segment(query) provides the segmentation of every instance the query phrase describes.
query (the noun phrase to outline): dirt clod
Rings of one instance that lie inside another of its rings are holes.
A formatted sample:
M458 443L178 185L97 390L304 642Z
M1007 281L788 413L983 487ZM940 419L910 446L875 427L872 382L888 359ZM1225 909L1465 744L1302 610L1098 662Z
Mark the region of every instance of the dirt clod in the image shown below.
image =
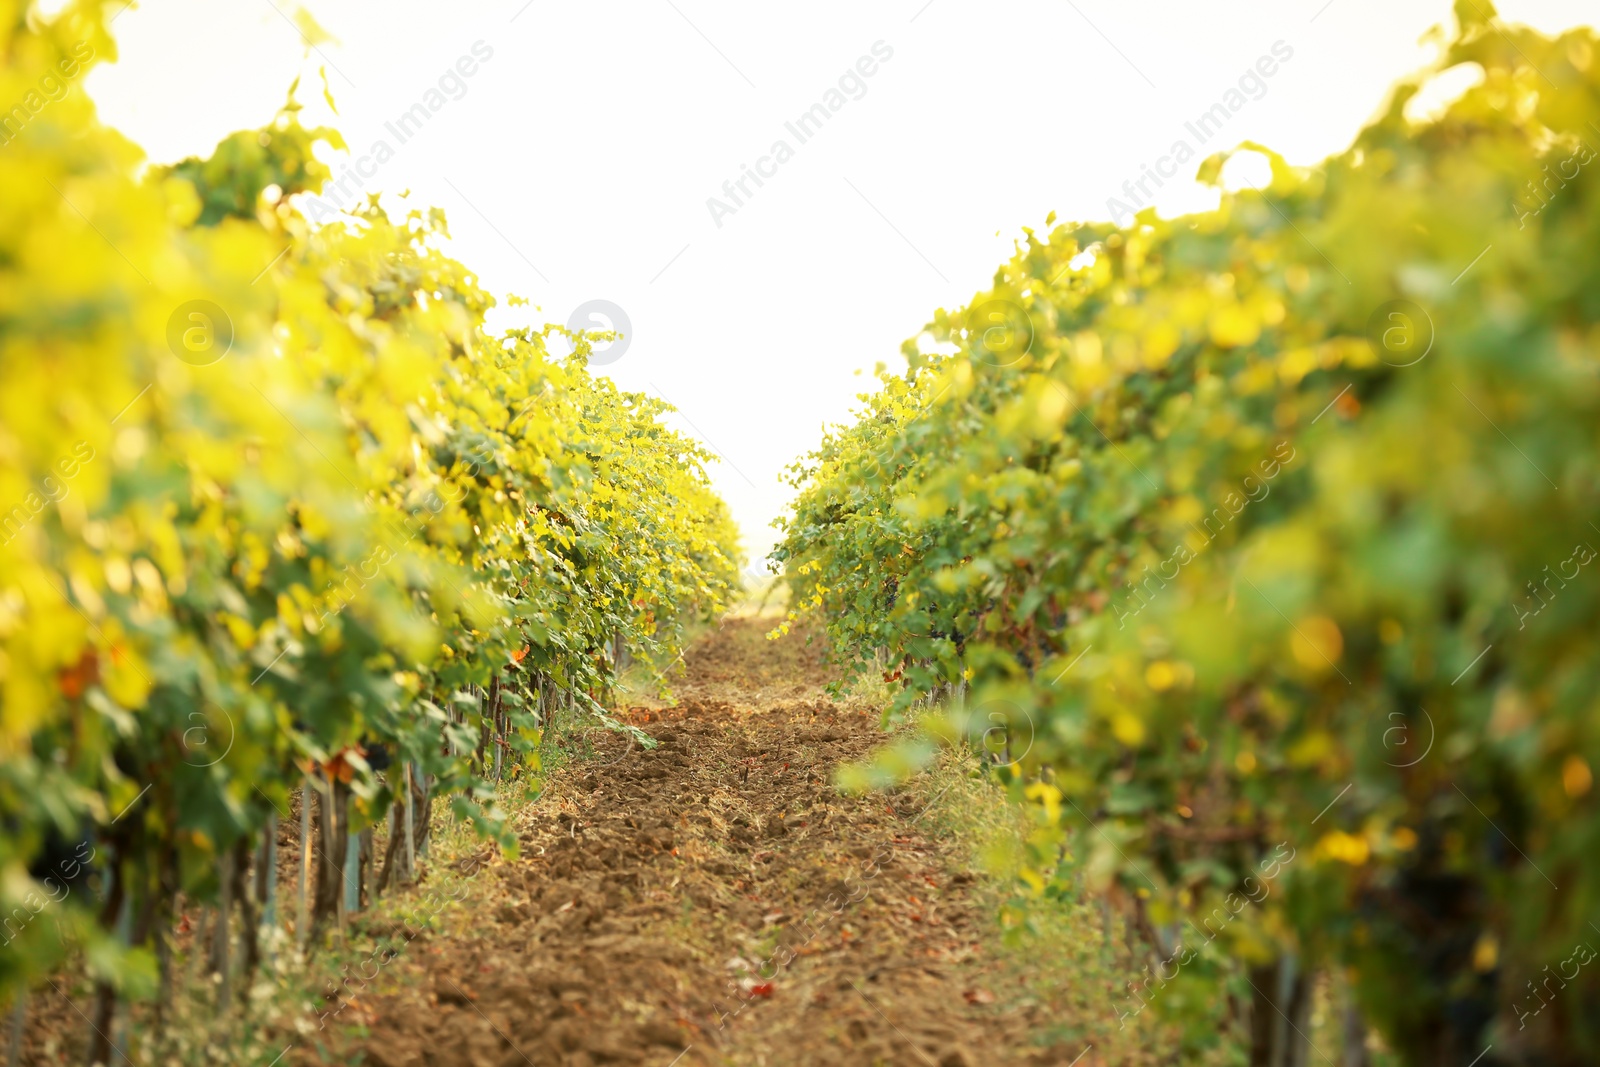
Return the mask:
M1027 1027L994 1006L997 983L977 933L984 920L939 842L923 836L911 797L844 796L828 785L838 764L861 758L883 740L875 710L830 702L816 653L799 640L765 643L757 620L734 620L690 651L675 707L629 709L634 722L661 743L648 750L612 732L599 737L597 758L557 775L517 828L523 848L504 878L488 879L504 897L486 906L485 917L400 958L386 987L363 1004L369 1029L357 1046L374 1067L468 1067L477 1065L728 1065L1025 1064L1053 1062L1050 1050L1031 1043Z

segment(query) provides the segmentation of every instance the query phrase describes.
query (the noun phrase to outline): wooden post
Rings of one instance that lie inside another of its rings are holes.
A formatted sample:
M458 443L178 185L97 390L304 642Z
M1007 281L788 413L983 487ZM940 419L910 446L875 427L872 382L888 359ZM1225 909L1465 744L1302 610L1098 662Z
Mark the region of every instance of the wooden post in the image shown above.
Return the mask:
M404 824L405 846L405 880L408 885L415 879L416 860L414 806L412 765L407 762L402 765L402 774L404 781Z
M1305 1062L1310 1050L1303 1033L1309 1026L1311 973L1294 954L1285 954L1270 965L1252 968L1250 979L1253 986L1250 1032L1251 1036L1249 1062L1252 1067L1297 1067Z
M320 863L315 896L315 910L318 923L332 920L340 943L343 943L346 914L344 904L344 882L347 851L346 828L344 824L345 789L330 775L322 784L320 809L322 817Z
M219 1015L225 1013L230 1005L230 945L234 855L231 848L219 855L219 866L221 877L221 886L217 920L214 936L213 967L221 976L217 1006Z
M189 953L184 965L182 989L186 991L193 984L195 967L201 959L209 956L210 951L208 941L212 909L202 905Z
M311 819L310 808L313 790L311 777L308 773L304 778L301 802L300 851L298 877L299 911L296 935L297 944L303 953L309 942L310 923L309 878L311 859Z
M358 889L358 900L360 894L364 893L368 901L375 901L378 895L376 886L378 866L375 850L376 825L367 827L359 832L360 854Z
M1367 1029L1352 985L1346 977L1342 984L1342 999L1344 1003L1342 1013L1342 1067L1368 1067L1369 1063L1366 1046Z
M111 1034L112 1049L120 1054L127 1046L127 1041L130 1025L130 1006L120 1000L113 1007ZM132 945L134 919L133 912L133 891L124 896L117 924L117 938L121 946L126 949Z
M88 1021L94 1035L89 1039L85 1062L92 1066L101 1062L109 1064L112 1058L113 1048L110 1035L114 1028L117 1005L117 990L107 977L95 981L93 1007ZM129 894L128 883L130 862L125 855L125 847L119 843L115 847L107 865L109 882L101 908L99 921L103 929L114 930L121 928L121 919L128 913L125 908Z
M270 959L273 949L273 932L276 928L276 840L278 824L278 815L274 813L268 816L261 847L258 852L255 883L257 899L261 902L261 911L258 924L258 943L262 944L263 955Z
M160 890L165 900L152 930L157 964L157 991L151 1028L158 1040L165 1035L166 1024L171 1009L173 972L173 944L174 930L172 925L170 905L172 899L163 880Z
M494 749L493 773L496 783L503 779L503 747L504 728L501 689L497 676L491 686L491 739Z
M492 703L487 691L481 687L473 686L473 691L479 702L479 742L474 757L475 769L481 775L486 776L488 771L487 748L492 731L490 724L490 717L492 713Z
M417 852L424 857L429 856L431 843L431 813L432 807L431 784L427 773L420 770L416 772L419 793L424 802L421 812L422 827L420 833L420 845Z
M11 1031L8 1058L8 1067L21 1067L22 1041L26 1022L27 990L26 986L19 986L15 992L11 1018Z
M503 756L502 739L499 729L498 717L497 716L495 735L493 739L494 749L494 756L493 775L496 782L502 781L503 775Z
M360 872L361 855L360 834L346 830L346 858L344 872L343 912L346 918L359 912ZM349 796L344 799L345 813L344 818L345 826L349 826Z

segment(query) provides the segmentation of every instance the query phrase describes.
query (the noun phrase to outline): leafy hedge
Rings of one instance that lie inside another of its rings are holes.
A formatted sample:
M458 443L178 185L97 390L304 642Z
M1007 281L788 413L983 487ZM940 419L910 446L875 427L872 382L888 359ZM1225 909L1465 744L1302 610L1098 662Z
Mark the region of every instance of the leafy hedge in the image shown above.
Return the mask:
M438 251L444 215L419 209L398 220L369 205L353 220L313 229L294 205L330 177L312 148L339 135L299 125L293 101L269 128L232 135L212 158L142 171L140 150L98 123L89 100L75 90L41 108L0 154L0 628L0 915L30 916L47 893L63 923L26 923L0 955L0 986L14 987L62 960L59 930L83 936L103 992L151 993L157 950L176 901L224 900L221 872L247 857L308 771L354 796L350 831L385 818L398 788L369 765L409 763L436 794L512 848L487 780L513 766L537 787L535 695L560 697L600 716L619 641L648 666L671 662L690 623L717 614L738 578L737 530L702 469L710 454L663 425L664 405L587 373L588 336L564 362L546 348L554 327L490 337L482 320L493 301L467 269ZM113 56L101 4L80 1L49 20L0 3L0 100L19 99L72 55ZM95 854L99 892L57 892L78 879L85 847Z
M926 331L958 350L943 357L906 342L907 366L792 471L799 495L777 552L800 608L826 618L835 654L856 676L883 664L907 685L893 712L937 688L969 682L970 731L998 722L1041 818L1032 893L1050 896L1083 884L1115 893L1146 922L1156 959L1239 960L1186 971L1152 1002L1190 1026L1195 1046L1231 1041L1218 1005L1260 1000L1251 975L1279 958L1346 971L1368 1016L1409 1063L1468 1062L1492 1041L1499 1062L1588 1063L1600 1047L1600 971L1558 969L1600 914L1600 835L1591 770L1600 759L1600 665L1592 644L1600 619L1597 436L1600 431L1600 179L1590 164L1600 143L1600 42L1586 29L1549 37L1497 21L1483 2L1461 0L1438 63L1395 87L1384 109L1347 150L1312 168L1294 168L1266 149L1271 182L1222 194L1217 210L1167 221L1146 210L1131 225L1061 224L1027 237L968 307L936 314ZM1430 77L1468 64L1481 80L1435 117L1407 118L1406 104ZM1236 913L1228 902L1281 844L1296 851L1269 897ZM1199 921L1227 904L1232 921L1207 937ZM1227 152L1204 162L1200 178L1217 184ZM1106 1005L1113 1022L1133 1001Z

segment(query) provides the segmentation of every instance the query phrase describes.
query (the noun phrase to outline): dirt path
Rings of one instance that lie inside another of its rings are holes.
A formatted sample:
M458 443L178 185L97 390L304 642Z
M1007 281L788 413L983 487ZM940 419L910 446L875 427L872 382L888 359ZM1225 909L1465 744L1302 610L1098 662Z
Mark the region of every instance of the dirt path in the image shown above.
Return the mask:
M881 1065L1069 1064L1079 1049L1025 1047L1030 1021L982 949L989 918L969 898L973 875L957 869L919 822L921 804L906 796L843 797L830 787L834 765L861 756L882 739L872 710L837 706L821 696L822 667L798 641L765 642L758 620L733 620L692 649L676 707L634 712L660 746L648 751L607 735L597 756L560 772L519 828L523 855L513 863L495 862L477 877L495 888L471 929L420 943L394 962L385 993L362 1003L344 1037L378 1067L470 1065Z

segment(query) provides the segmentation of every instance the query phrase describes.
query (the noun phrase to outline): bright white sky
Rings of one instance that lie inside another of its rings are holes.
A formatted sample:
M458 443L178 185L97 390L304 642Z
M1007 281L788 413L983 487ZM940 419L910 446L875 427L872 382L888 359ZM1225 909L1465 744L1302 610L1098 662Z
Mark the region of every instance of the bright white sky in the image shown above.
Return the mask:
M1431 58L1417 38L1450 16L1449 0L1154 0L1150 1L819 0L787 6L712 0L387 0L311 0L311 12L337 40L312 53L286 16L292 0L149 0L115 18L121 61L95 70L87 84L104 117L162 162L208 152L227 133L270 121L298 73L308 122L338 124L358 157L382 138L396 151L366 185L447 209L458 255L494 292L529 297L536 321L565 321L582 302L603 298L625 309L634 329L622 358L604 368L622 387L663 396L680 410L679 423L725 457L711 470L755 557L765 553L790 492L778 474L817 442L824 424L845 420L876 361L900 368L898 348L942 307L960 306L987 283L1024 225L1039 228L1052 209L1064 218L1109 218L1107 200L1188 134L1184 129L1281 40L1294 54L1164 190L1158 204L1173 212L1205 206L1189 178L1205 153L1253 138L1298 163L1310 163L1346 146L1395 80ZM784 130L880 40L894 53L807 144ZM481 40L494 53L407 144L385 130ZM719 229L705 203L782 138L795 152ZM1594 19L1594 0L1503 0L1501 14L1551 32ZM340 116L328 115L315 71L326 64Z

